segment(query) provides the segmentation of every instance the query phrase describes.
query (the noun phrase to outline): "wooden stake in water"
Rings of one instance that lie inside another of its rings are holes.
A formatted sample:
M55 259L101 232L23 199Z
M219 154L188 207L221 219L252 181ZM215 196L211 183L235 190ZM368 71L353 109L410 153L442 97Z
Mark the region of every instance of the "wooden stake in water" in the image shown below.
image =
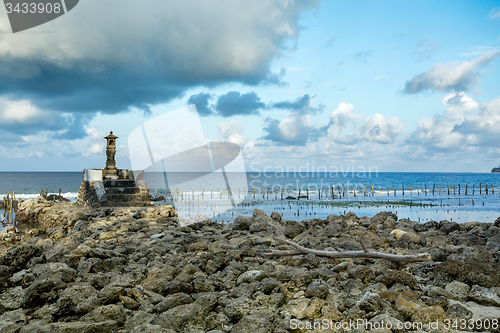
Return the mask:
M374 195L374 187L372 184L371 188L372 194L372 198Z
M155 200L157 197L157 189L155 187Z
M439 195L441 195L441 185L439 185Z
M488 195L488 184L486 183L485 185L486 195Z
M448 184L447 186L447 192L449 196L450 194L450 189Z
M432 194L434 195L435 193L435 184L433 184Z
M412 189L411 185L409 185L410 193L410 197L412 194Z
M456 193L456 189L455 191L456 188L454 183L453 185L453 193L455 196Z
M332 195L332 199L336 198L334 196L334 185L332 185L332 190L331 191Z
M356 196L356 189L357 185L355 185L354 188L354 194L353 192L355 198Z
M491 189L493 195L494 193L494 188L491 182Z
M480 190L480 194L482 194L482 183L478 184L481 186L479 186Z
M461 195L461 185L459 184L458 183L459 195Z
M389 196L389 187L387 183L387 196Z
M473 196L475 193L475 184L473 184Z
M427 190L426 183L424 183L424 190L426 196L427 194Z
M363 193L365 197L366 195L366 187L364 183L363 188Z
M417 195L419 195L419 189L418 185L416 186L417 190Z
M468 184L466 184L465 193L465 195L467 195L468 189Z
M378 196L381 196L381 186L379 184L379 193L380 195Z
M396 196L396 192L397 188L395 183L394 188L394 196Z
M306 191L307 196L307 200L309 200L309 188L307 188L307 193Z
M402 184L402 194L404 197L404 184Z

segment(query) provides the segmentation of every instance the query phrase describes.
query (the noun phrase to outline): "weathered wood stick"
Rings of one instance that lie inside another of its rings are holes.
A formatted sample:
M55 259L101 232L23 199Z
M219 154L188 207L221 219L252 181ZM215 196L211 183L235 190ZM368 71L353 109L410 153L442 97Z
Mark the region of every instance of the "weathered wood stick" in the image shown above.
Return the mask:
M431 261L431 255L428 253L422 253L414 255L397 255L378 252L370 252L362 245L365 251L342 251L338 252L330 251L325 251L310 249L302 246L296 243L286 239L273 237L276 241L290 245L296 248L296 250L282 251L272 251L265 254L268 256L285 256L303 254L311 253L319 256L333 258L360 258L383 259L395 262L422 262Z

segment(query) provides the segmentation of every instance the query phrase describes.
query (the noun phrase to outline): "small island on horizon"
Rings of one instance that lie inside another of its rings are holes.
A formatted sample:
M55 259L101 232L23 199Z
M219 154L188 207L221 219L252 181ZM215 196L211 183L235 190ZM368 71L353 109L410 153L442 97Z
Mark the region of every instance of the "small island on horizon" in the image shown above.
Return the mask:
M494 173L500 173L500 166L498 167L493 168L491 172Z

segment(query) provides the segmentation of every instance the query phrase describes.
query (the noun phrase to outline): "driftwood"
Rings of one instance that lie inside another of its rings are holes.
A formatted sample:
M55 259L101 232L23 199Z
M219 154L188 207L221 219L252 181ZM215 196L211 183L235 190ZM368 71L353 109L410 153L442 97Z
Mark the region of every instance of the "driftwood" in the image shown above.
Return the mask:
M272 251L265 254L272 257L277 256L285 256L305 254L314 254L318 256L333 258L361 258L380 259L384 259L395 262L425 262L431 260L431 255L428 253L422 253L414 255L399 255L376 252L371 252L360 242L364 250L362 251L340 251L340 252L316 250L304 247L296 243L289 240L275 237L276 241L290 245L296 248L295 250L283 251Z

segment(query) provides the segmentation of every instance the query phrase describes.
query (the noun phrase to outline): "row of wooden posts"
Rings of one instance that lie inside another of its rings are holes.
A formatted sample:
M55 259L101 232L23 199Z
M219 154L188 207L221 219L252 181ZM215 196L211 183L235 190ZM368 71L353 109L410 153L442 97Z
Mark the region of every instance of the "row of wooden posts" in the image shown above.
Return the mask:
M17 210L17 206L18 202L16 199L16 196L14 192L9 191L5 197L4 195L3 202L0 208L4 209L4 221L2 222L13 223L14 221L14 215Z
M410 197L415 190L419 196L422 192L426 195L430 194L434 195L437 194L458 195L468 195L470 194L475 195L478 190L480 194L494 194L495 190L493 184L485 184L479 183L478 189L474 183L471 188L467 183L464 188L461 184L447 185L444 189L440 184L437 188L436 184L432 184L432 188L428 187L425 183L423 191L417 184L414 190L410 184L406 189L404 184L400 186L402 196L409 192ZM190 192L175 188L171 193L173 201L180 201L189 200L189 196L194 201L195 197L194 188ZM331 198L341 198L349 195L349 190L343 185L337 185L335 190L335 185L331 185ZM227 194L227 198L230 198L230 190L228 187L225 191L222 187L220 190L216 190L210 189L210 199L214 199L214 195L220 199ZM367 196L371 191L371 196L375 196L376 189L373 185L367 189L366 185L363 185L362 196ZM281 200L286 199L284 190L282 187L280 191L272 190L271 197L273 193L276 200L281 196ZM301 188L298 188L298 195L295 199L303 198L309 200L310 198L310 190L306 189L306 193L301 192ZM317 190L319 199L326 196L325 185L322 188ZM262 197L269 199L270 189L265 187L262 193ZM238 188L238 199L242 194L245 198L248 193L243 189ZM205 198L205 189L203 188L202 192L198 194L198 201ZM354 186L353 196L355 197L362 191L357 189L357 185ZM395 183L393 190L393 195L397 196L398 187ZM390 196L391 188L387 184L387 196ZM382 196L382 188L379 184L378 189L379 195ZM155 198L158 198L158 189L155 189ZM256 198L256 191L254 187L253 192L253 197ZM165 194L169 192L165 189ZM166 194L164 200L167 201Z

